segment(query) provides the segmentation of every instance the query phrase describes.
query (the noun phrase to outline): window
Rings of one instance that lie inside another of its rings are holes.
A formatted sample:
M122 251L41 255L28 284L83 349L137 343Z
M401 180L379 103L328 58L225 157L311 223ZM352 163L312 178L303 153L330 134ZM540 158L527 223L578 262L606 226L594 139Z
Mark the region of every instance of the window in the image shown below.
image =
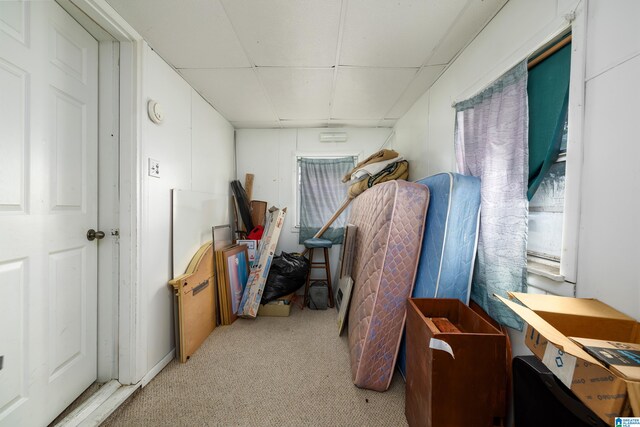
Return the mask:
M344 176L351 171L357 162L357 156L341 156L320 155L316 156L296 156L296 217L299 229L299 242L301 243L310 238L318 231L342 204L347 195L347 187L341 181ZM341 243L342 231L347 215L343 214L322 236L336 243Z
M571 56L571 36L567 35L537 56L545 59L537 60L535 56L530 62L528 81L529 121L529 197L528 254L530 262L539 268L541 266L553 277L562 280L560 273L565 205L565 187L568 123L568 100Z
M528 251L529 255L558 263L561 259L562 245L562 237L564 214L565 183L566 167L566 130L565 133L565 146L557 160L550 168L541 182L529 205L529 236Z

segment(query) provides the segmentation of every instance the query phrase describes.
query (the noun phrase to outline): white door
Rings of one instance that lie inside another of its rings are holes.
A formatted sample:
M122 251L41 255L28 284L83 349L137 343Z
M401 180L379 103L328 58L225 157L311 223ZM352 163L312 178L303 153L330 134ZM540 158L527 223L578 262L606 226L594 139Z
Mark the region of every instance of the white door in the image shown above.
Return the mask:
M0 1L0 359L0 426L45 426L97 378L97 240L87 241L86 230L97 227L97 101L98 43L52 0L24 1Z

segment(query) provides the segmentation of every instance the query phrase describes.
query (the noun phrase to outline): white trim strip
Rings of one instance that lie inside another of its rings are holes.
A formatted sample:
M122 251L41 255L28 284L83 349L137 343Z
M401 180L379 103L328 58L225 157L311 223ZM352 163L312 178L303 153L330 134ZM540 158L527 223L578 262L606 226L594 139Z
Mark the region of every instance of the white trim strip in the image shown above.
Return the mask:
M107 401L106 401L86 418L79 426L82 427L97 427L103 422L114 412L137 390L142 386L139 382L138 384L129 386L122 386L113 393Z
M175 347L159 362L142 378L141 383L142 387L144 387L157 375L175 358L176 354Z
M90 397L78 407L70 413L62 420L56 424L56 427L75 427L88 418L92 413L109 399L122 385L116 380L112 380L102 386Z

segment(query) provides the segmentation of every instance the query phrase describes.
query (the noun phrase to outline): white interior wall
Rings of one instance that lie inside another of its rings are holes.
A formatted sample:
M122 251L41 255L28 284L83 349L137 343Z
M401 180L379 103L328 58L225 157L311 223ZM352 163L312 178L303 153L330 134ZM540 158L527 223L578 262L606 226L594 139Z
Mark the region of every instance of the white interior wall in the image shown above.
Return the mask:
M236 131L237 178L244 185L245 174L250 173L254 174L253 199L266 201L270 206L287 207L288 211L276 252L301 252L305 248L298 244L298 233L295 229L295 189L294 182L295 158L297 154L309 155L322 154L341 155L359 155L361 160L380 149L393 131L387 128L342 128L338 129L316 128L307 128L303 129L240 129ZM348 140L344 143L319 143L319 133L332 130L348 133ZM330 249L331 274L334 274L338 259L340 245ZM318 255L318 261L323 256ZM318 269L313 273L319 273Z
M637 121L640 116L640 82L640 28L637 24L640 13L640 2L632 0L591 0L588 7L584 134L584 158L582 178L582 198L578 258L578 273L577 296L598 298L633 317L640 318L640 272L638 268L640 257L640 200L637 196L640 188L640 148L637 135Z
M636 100L640 94L637 78L640 67L640 30L636 24L636 18L640 13L640 4L632 0L589 0L586 27L586 84L581 193L581 212L578 254L577 295L581 297L595 297L636 318L640 317L640 274L636 266L640 253L639 201L635 195L640 187L640 169L637 165L640 148L635 142L635 118L639 117L640 107ZM434 84L397 123L392 147L403 153L409 159L412 166L410 178L415 179L441 172L456 170L453 142L455 116L451 103L468 98L532 52L566 25L564 15L574 9L579 2L575 0L511 0Z
M147 296L146 322L147 328L147 371L153 370L160 362L164 362L174 349L173 296L168 285L171 275L171 189L175 188L229 195L229 183L235 176L234 128L194 91L178 74L146 45L143 57L143 98L146 110L146 100L152 99L160 103L165 113L164 122L158 125L149 120L145 110L143 115L142 138L142 208L143 214L141 240L142 250L142 284ZM148 158L160 161L160 178L148 177ZM226 205L219 208L227 211L230 206Z

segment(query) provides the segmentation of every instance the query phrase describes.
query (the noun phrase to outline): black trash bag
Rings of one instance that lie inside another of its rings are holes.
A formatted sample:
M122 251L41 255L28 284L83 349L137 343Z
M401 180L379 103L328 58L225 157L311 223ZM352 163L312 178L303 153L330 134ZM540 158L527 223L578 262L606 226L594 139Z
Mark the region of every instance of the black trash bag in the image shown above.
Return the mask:
M272 262L267 280L263 292L261 303L265 304L296 291L305 284L310 265L309 260L300 254L290 254L285 252L281 252L280 256L275 256Z

